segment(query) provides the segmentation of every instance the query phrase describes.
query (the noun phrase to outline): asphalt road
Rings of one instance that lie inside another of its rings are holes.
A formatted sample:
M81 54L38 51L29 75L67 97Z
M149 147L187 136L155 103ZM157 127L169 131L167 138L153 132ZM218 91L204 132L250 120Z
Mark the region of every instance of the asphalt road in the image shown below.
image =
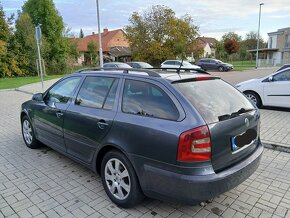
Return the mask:
M208 71L211 75L218 76L219 76L224 80L230 83L230 84L234 85L240 82L255 78L260 78L268 75L274 72L274 71L279 68L263 68L259 69L255 69L243 71L232 71L224 72Z

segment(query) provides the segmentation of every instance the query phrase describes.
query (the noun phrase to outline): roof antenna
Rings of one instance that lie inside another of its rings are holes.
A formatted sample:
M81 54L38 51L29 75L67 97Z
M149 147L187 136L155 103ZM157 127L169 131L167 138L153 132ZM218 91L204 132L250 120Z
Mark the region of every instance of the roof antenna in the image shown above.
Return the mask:
M179 74L179 76L181 80L180 71L180 70L183 64L183 58L181 62L181 63L177 71L178 76Z

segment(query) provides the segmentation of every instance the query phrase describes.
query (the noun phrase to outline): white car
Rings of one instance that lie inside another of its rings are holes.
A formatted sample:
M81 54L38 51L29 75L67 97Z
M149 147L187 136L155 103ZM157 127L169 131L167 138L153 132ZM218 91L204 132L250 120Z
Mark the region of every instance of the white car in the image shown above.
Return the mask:
M254 103L255 103L257 107L261 107L262 105L266 106L270 106L285 107L290 108L290 67L282 70L275 72L265 77L258 79L253 79L246 81L240 83L235 86L242 92Z
M177 68L186 69L201 69L201 67L190 63L187 61L183 61L183 62L180 60L168 60L164 61L161 65L161 68L168 68L179 69ZM180 64L182 63L182 65ZM181 68L180 66L181 65Z

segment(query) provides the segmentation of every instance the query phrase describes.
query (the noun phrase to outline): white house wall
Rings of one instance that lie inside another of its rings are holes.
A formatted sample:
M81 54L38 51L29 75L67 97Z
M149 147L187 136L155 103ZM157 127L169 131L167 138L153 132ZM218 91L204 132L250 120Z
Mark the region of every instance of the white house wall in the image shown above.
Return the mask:
M208 43L207 42L204 48L204 57L208 57L206 56L211 55L212 52L210 47Z

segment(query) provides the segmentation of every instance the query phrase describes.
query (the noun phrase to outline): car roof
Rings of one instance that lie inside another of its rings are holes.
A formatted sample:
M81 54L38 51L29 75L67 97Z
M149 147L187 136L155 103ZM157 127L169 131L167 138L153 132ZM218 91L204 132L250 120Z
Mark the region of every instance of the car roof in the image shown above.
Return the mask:
M76 72L75 74L97 75L114 75L123 76L128 75L133 77L146 78L153 78L161 80L163 79L168 81L169 82L173 82L181 80L189 79L204 78L220 78L210 75L210 74L194 72L183 72L183 71L179 73L170 71L169 72L165 72L162 70L154 69L156 70L147 70L133 69L135 68L129 69L125 69L121 68L117 69L113 69L107 68L110 70L104 69L102 70L98 69L98 71L97 71L93 69L84 69Z
M149 64L146 62L136 61L132 61L130 62L126 62L129 63L146 63Z
M127 64L123 62L109 62L107 63L103 63L106 64Z

